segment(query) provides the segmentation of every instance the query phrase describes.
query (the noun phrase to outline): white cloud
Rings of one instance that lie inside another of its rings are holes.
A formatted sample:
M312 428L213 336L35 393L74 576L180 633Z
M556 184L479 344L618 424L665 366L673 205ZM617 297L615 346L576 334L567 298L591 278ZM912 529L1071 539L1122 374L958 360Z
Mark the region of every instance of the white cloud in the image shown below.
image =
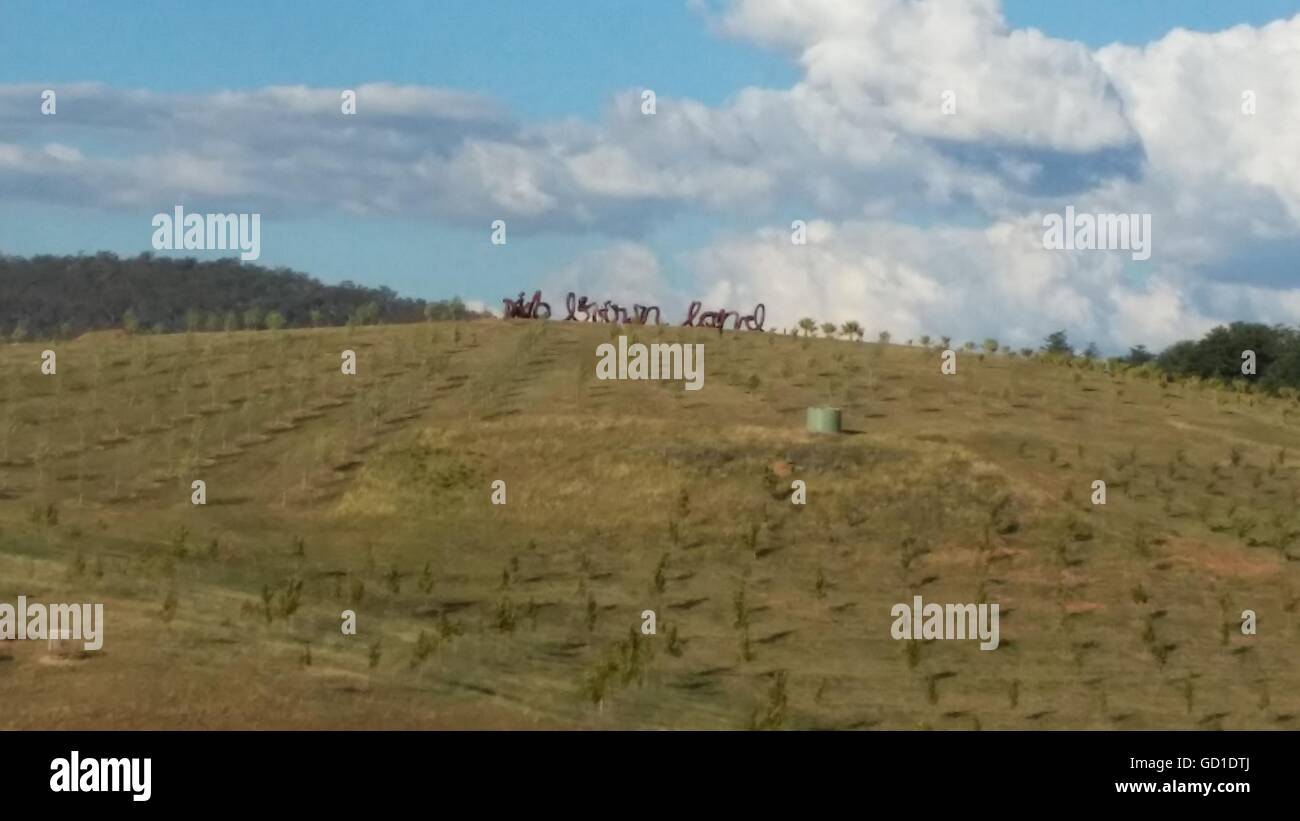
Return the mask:
M629 309L635 304L660 306L662 319L668 321L675 316L683 297L665 279L658 259L652 250L642 244L631 242L622 242L582 254L570 264L547 275L542 288L557 319L565 317L564 296L571 291L602 305L607 300Z
M794 50L805 71L804 85L835 104L845 117L866 122L883 122L907 133L940 139L984 140L1081 152L1126 144L1133 134L1107 76L1083 45L1047 37L1036 30L1010 30L1003 21L998 0L860 0L850 3L839 0L736 0L724 18L731 33ZM958 114L946 115L941 108L944 91L954 91Z
M280 85L251 91L174 95L86 84L61 87L57 117L39 116L39 85L0 86L0 186L11 199L158 211L195 197L198 207L401 216L480 226L507 218L514 243L538 231L608 236L611 244L552 274L547 294L574 289L604 299L660 302L667 310L697 295L738 310L766 301L771 324L789 324L805 314L838 321L854 319L903 339L925 333L1032 344L1057 327L1116 349L1141 341L1153 346L1197 333L1213 321L1246 318L1300 322L1300 297L1290 285L1300 248L1300 58L1300 18L1204 35L1178 30L1142 47L1115 45L1100 49L1006 26L998 0L733 0L716 20L730 35L790 54L804 74L790 89L743 88L720 107L660 95L655 116L641 114L639 88L616 95L601 121L516 122L491 99L455 90L385 84L360 86L355 118L340 113L340 90ZM1043 252L1040 217L1068 205L1087 212L1151 213L1155 240L1151 261L1135 267L1120 254ZM698 279L681 295L641 237L668 218L718 218L729 228L686 255ZM795 217L810 221L810 245L792 247L786 227ZM956 91L957 114L944 115L941 94ZM1242 114L1242 92L1254 91L1257 114Z
M1210 35L1178 30L1142 48L1115 45L1101 50L1097 57L1121 92L1129 116L1148 156L1147 178L1174 185L1187 194L1208 199L1204 212L1220 207L1225 196L1235 200L1252 189L1273 194L1286 210L1285 218L1292 228L1300 221L1300 150L1295 136L1300 133L1300 55L1300 17L1279 21L1260 28L1240 26ZM1243 93L1254 93L1256 114L1243 114ZM1269 214L1265 221L1276 226L1277 218Z
M1047 332L1064 327L1079 342L1095 341L1112 350L1141 342L1157 347L1206 329L1208 320L1186 303L1177 287L1160 275L1138 284L1128 281L1122 253L1075 254L1043 250L1041 226L1028 220L980 229L923 229L891 222L854 222L811 231L808 246L793 245L785 231L771 229L729 238L698 254L696 261L703 282L712 286L709 301L745 307L765 301L772 326L789 328L804 316L841 323L854 318L872 333L887 330L899 341L923 335L951 336L957 343L994 336L1015 347L1036 346Z

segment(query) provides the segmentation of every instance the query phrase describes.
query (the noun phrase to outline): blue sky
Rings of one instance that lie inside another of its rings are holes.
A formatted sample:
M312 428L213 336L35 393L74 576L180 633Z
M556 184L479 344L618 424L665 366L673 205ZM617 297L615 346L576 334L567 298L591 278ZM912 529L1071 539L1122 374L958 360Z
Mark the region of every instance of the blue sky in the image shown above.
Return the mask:
M466 3L407 0L321 3L312 11L296 0L230 0L217 4L135 0L129 10L95 0L6 0L0 4L6 24L0 66L1 83L97 81L117 86L172 90L202 90L298 83L347 88L370 80L448 86L492 94L524 116L597 116L614 91L647 85L662 93L717 104L745 85L787 86L799 77L786 58L715 34L688 2L628 0L567 0L561 3L507 0ZM1078 2L1006 0L1003 13L1012 27L1036 27L1051 35L1099 46L1117 41L1141 45L1177 27L1211 32L1240 23L1261 24L1300 12L1297 0L1252 0L1242 3L1213 0L1093 0Z
M329 2L312 7L290 0L236 0L215 4L145 1L133 3L129 17L117 6L95 2L4 2L8 32L49 32L45 37L12 37L0 55L0 82L96 80L118 86L187 91L302 83L330 87L350 87L371 81L455 87L496 96L522 117L598 116L614 91L648 85L660 93L718 103L744 85L788 85L798 77L785 59L712 34L701 17L683 3L624 0L570 0L558 4L523 0L465 3L394 0L382 3Z
M0 83L95 80L113 85L170 90L241 88L300 83L348 87L368 80L441 85L491 93L525 115L596 115L613 91L645 84L670 94L716 103L745 85L785 85L798 77L785 58L715 35L686 1L576 0L555 4L508 0L470 4L413 0L323 3L314 13L295 0L231 0L218 4L136 0L127 15L121 7L92 0L4 0L5 46L0 52ZM1007 0L1002 6L1007 23L1098 46L1117 41L1141 45L1177 27L1213 32L1240 23L1260 24L1294 15L1300 8L1296 0L1252 0L1242 3L1196 0L1094 0L1084 3Z
M306 13L302 2L247 0L210 4L141 0L127 16L109 3L24 1L3 3L8 36L0 53L0 83L60 84L91 80L119 87L185 92L302 84L352 88L369 81L449 87L488 94L521 118L599 118L615 92L645 86L661 94L719 103L745 85L789 86L799 75L786 58L717 35L685 3L582 0L553 4L517 0L477 4L394 0L379 7L369 2L323 4L319 13ZM530 280L536 268L556 267L601 238L545 235L501 248L484 248L483 232L415 221L339 219L298 220L285 231L268 235L262 263L294 267L330 280L348 278L430 297L457 292L492 299L496 291L477 293L487 281ZM69 214L66 209L2 203L0 248L12 253L71 252L109 248L126 254L143 250L138 215ZM691 229L668 227L665 244L689 240ZM75 233L65 229L70 221L84 226Z
M649 87L663 100L691 100L713 111L727 110L745 88L787 91L805 77L798 50L763 43L764 36L725 28L726 0L568 0L560 4L513 0L467 4L405 0L376 3L331 2L311 6L285 0L241 0L212 4L141 0L126 7L111 3L8 0L0 4L0 87L60 86L89 81L114 89L197 96L289 84L337 90L372 83L457 89L499 102L523 146L538 142L531 129L578 123L589 129L605 128L616 96ZM827 187L810 184L775 204L739 195L724 208L710 203L707 190L688 206L663 206L669 196L649 196L642 224L636 207L582 229L561 221L540 220L514 232L505 249L487 244L489 214L435 218L423 213L339 213L266 207L262 264L291 266L332 281L348 278L427 298L455 293L496 303L501 295L535 283L612 243L632 241L652 251L669 286L689 288L693 255L738 231L786 226L792 213L815 220ZM1237 24L1257 26L1300 13L1298 0L1235 3L1164 0L1093 0L1087 3L1004 0L1001 11L1012 29L1035 27L1054 40L1080 42L1093 52L1113 42L1142 47L1178 27L1213 33ZM0 249L10 253L147 250L147 214L168 206L107 208L75 197L30 199L0 198ZM916 225L949 220L958 225L987 224L993 205L965 208L982 193L956 192L946 203L882 201L863 210ZM20 123L10 142L32 148L51 140L107 156L115 150L118 132L108 129L51 135ZM972 139L967 156L982 152L1000 163L1033 162L1044 152L1057 152L1057 165L1072 164L1077 145L1030 145L1008 157L1003 140ZM1107 156L1143 157L1143 146L1117 139L1087 156L1101 169ZM593 145L615 138L611 133L588 138Z

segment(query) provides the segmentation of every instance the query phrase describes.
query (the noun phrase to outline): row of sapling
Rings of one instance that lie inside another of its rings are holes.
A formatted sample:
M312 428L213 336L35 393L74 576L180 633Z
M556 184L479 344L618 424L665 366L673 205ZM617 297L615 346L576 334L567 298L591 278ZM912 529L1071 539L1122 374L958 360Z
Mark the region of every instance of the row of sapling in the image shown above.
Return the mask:
M654 653L654 645L644 638L636 627L630 627L627 638L614 644L586 673L582 685L582 692L602 712L606 697L619 686L627 686L634 682L642 684Z
M240 330L263 330L277 331L290 325L285 314L278 310L266 310L254 304L241 312L232 310L203 312L192 307L184 313L184 329L186 333L207 332L230 332ZM168 333L173 330L166 323L156 323L151 327L145 327L134 309L128 307L120 319L121 329L130 335L145 333ZM346 327L381 324L381 307L373 301L356 306L346 319ZM311 327L320 327L327 324L334 325L320 308L311 308L306 313ZM20 320L10 335L12 342L23 342L29 337L26 320ZM440 304L430 303L425 308L425 319L430 322L443 317L439 315ZM72 328L71 323L63 322L55 338L64 339L71 338Z
M850 340L861 341L865 335L865 330L859 322L852 320L846 322L838 326L834 323L828 322L818 324L815 320L805 317L798 321L796 330L806 337L811 337L820 330L824 338L833 338L838 335ZM887 333L886 338L881 341L887 342ZM788 333L796 329L789 329Z

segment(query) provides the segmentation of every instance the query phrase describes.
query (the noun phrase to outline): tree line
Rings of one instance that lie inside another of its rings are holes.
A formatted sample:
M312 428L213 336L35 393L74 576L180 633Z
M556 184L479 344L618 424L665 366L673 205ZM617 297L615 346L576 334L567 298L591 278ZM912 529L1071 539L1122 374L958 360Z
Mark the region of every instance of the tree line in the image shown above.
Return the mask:
M19 257L0 255L0 337L12 341L71 337L86 331L119 328L132 332L208 331L469 319L490 314L471 312L459 298L434 301L401 297L387 287L372 288L345 281L333 286L288 268L266 268L230 258L209 261L142 254L130 258L103 251L93 255ZM1009 350L991 338L977 346L987 353L1101 361L1158 371L1176 378L1195 378L1231 383L1248 378L1269 394L1300 390L1300 330L1283 325L1235 322L1213 328L1202 339L1179 341L1158 354L1136 345L1125 355L1103 360L1094 344L1077 354L1064 329L1051 333L1038 349ZM866 330L854 320L840 326L803 317L792 331L861 340ZM1242 370L1244 351L1254 352L1255 374L1247 377ZM888 331L877 337L883 345L891 342ZM962 347L975 352L977 344L969 341ZM920 344L930 346L930 336L921 336ZM942 336L942 347L951 347L951 339Z
M0 255L0 335L9 340L68 338L87 331L120 328L133 332L206 331L410 322L478 317L459 299L433 301L401 297L387 287L370 288L347 281L331 286L295 270L251 265L232 258L209 261L158 256L148 253L129 258L104 251L94 255L17 257Z
M1259 390L1272 394L1295 395L1300 389L1300 330L1288 326L1239 321L1214 327L1198 340L1185 340L1174 343L1159 353L1149 351L1145 345L1132 346L1126 356L1109 357L1108 362L1163 374L1176 379L1196 379L1228 385L1255 384ZM1050 358L1070 360L1080 356L1086 359L1098 359L1097 348L1091 344L1083 354L1077 354L1063 329L1048 335L1037 353Z
M1007 348L991 337L978 344L970 340L960 347L968 352L1000 353L1028 358L1037 357L1052 361L1088 361L1099 365L1111 364L1165 374L1172 378L1193 378L1230 385L1248 381L1267 394L1300 394L1300 328L1239 321L1213 328L1200 339L1178 341L1160 353L1150 352L1144 344L1131 347L1125 356L1103 357L1095 343L1089 343L1083 351L1076 351L1065 330L1054 331L1046 337L1038 348ZM839 326L805 317L787 332L813 336L819 329L826 338L840 337L861 340L865 334L860 323L852 321ZM952 348L952 338L945 336L933 342L941 348ZM1243 371L1247 351L1253 353L1251 374ZM887 330L877 335L880 344L889 344L891 336ZM918 340L923 347L931 347L932 337L923 334ZM914 340L908 339L905 344L911 346Z

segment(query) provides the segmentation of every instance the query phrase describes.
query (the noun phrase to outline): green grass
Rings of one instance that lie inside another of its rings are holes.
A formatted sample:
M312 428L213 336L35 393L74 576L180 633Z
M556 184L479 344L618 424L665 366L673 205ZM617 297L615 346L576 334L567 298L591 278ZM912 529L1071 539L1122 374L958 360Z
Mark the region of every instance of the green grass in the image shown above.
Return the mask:
M937 349L673 328L627 328L638 341L683 339L705 344L705 385L595 381L595 347L616 331L587 324L484 321L370 328L134 337L96 333L68 343L0 346L0 598L106 602L105 650L80 658L25 641L0 645L0 727L1157 728L1290 728L1300 712L1300 675L1294 663L1300 600L1299 458L1291 454L1300 408L1286 400L1015 358L959 354L957 375L941 376ZM1001 648L981 653L976 642L892 641L890 607L919 593L928 601L1000 603ZM806 407L829 403L843 407L847 435L817 438L802 431ZM40 350L58 351L58 376L40 375ZM1240 611L1259 614L1259 635L1240 635ZM358 352L358 375L340 374L342 350ZM190 505L192 480L207 482L207 506ZM790 503L790 481L807 482L807 505ZM1089 503L1094 479L1108 482L1106 506ZM643 610L657 612L657 636L640 635ZM358 635L340 633L344 609L357 611ZM507 482L507 505L491 504L491 483Z

